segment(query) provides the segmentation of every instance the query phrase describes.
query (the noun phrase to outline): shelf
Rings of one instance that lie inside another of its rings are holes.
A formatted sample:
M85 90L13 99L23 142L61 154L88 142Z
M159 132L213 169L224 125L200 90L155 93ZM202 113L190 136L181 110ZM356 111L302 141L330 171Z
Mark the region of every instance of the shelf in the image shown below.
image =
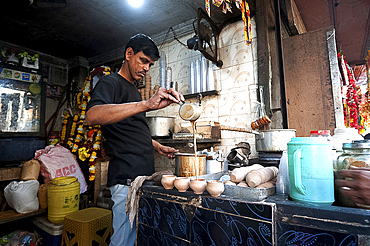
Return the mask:
M202 97L210 95L217 95L220 93L216 90L213 90L211 91L200 92L192 94L188 94L184 95L185 99L193 98L197 98L200 93L202 96Z
M0 168L0 181L17 180L20 178L21 172L21 167L19 166L15 167L10 167Z
M193 142L193 139L191 138L187 139L154 139L158 142L162 144L186 144L190 142ZM198 139L196 140L197 144L207 144L220 143L221 141L221 139Z
M44 209L39 209L35 211L27 213L18 213L14 210L11 210L0 212L0 224L4 224L10 222L26 218L41 214L46 213L47 209L46 208Z

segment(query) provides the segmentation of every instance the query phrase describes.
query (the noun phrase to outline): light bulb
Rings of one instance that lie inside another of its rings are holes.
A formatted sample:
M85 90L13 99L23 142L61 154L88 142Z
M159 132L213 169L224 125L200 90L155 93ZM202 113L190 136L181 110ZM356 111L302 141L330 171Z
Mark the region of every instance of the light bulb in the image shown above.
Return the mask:
M143 0L128 0L128 2L131 6L135 7L139 7L143 4Z

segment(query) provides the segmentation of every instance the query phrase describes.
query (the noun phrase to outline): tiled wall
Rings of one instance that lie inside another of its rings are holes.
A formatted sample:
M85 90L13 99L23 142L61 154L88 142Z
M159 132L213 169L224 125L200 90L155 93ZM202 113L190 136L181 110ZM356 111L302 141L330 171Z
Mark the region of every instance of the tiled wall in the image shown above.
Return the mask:
M231 24L225 27L220 34L219 39L219 57L223 62L223 68L213 67L215 82L215 88L219 91L219 95L205 96L202 100L203 112L198 121L206 121L210 120L220 122L221 125L236 127L245 127L250 129L250 123L258 118L257 111L257 46L256 31L254 19L252 19L252 44L248 46L244 43L244 23L241 21ZM160 46L160 50L166 53L166 64L172 68L172 80L178 82L178 89L181 94L189 94L190 69L190 62L200 58L201 54L199 51L193 51L188 49L176 41L164 44ZM222 138L221 143L214 146L216 150L222 150L225 155L240 142L247 142L251 145L252 153L250 157L256 157L255 144L255 140L254 135L247 133L228 131L221 131ZM147 113L147 116L176 116L175 125L175 133L180 129L180 125L186 123L178 115L179 106L174 104L164 109ZM159 62L156 63L149 72L152 77L152 85L159 84L160 79ZM168 161L156 155L156 170L165 169ZM185 44L192 35L181 37L180 41ZM185 100L188 102L196 102L196 98Z

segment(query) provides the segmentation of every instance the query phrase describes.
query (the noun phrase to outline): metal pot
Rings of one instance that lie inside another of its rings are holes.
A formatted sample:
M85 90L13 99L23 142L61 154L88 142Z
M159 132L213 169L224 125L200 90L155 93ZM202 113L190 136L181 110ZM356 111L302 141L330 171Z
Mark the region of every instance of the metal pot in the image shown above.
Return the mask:
M151 135L154 138L170 138L172 135L174 131L174 122L175 118L173 117L168 117L156 116L154 117L146 117L148 125L150 129Z
M189 177L196 176L195 159L195 154L189 153L176 153L175 156L175 175L179 177ZM198 175L205 175L206 173L206 154L197 154L198 164Z
M296 136L295 132L297 131L294 129L276 129L274 130L264 130L260 131L260 133L255 135L256 143L256 148L257 152L264 151L282 151L287 150L287 144L290 140Z

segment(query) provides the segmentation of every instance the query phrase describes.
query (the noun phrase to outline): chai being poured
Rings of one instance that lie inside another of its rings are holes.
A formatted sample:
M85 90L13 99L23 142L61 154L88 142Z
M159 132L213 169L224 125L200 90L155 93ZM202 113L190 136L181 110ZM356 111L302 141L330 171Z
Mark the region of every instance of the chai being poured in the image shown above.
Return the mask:
M193 136L194 146L195 166L196 180L198 180L199 168L197 156L197 152L196 137L196 132L195 121L190 121L192 125L193 131Z
M193 129L194 149L194 154L195 161L194 159L196 175L196 180L198 180L199 170L199 165L197 155L196 134L196 130L195 123L196 121L200 116L202 112L201 103L201 95L199 95L198 98L199 102L198 104L194 103L190 103L180 102L180 106L179 113L180 116L183 120L190 121L191 124Z

